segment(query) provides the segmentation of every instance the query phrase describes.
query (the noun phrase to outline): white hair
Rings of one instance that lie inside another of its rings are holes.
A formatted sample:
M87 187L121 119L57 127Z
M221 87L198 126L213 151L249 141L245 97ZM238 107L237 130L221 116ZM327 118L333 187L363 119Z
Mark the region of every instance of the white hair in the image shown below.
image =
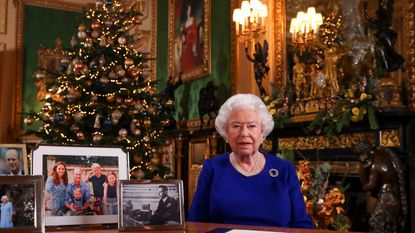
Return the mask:
M9 201L8 196L7 195L3 195L0 200L3 202L3 200L5 200Z
M236 109L247 109L256 111L259 115L263 132L264 139L270 134L274 127L274 121L272 116L269 112L266 106L262 100L258 96L251 94L236 94L232 96L220 107L219 112L215 120L215 127L218 133L227 140L226 130L226 126L228 119L229 115Z

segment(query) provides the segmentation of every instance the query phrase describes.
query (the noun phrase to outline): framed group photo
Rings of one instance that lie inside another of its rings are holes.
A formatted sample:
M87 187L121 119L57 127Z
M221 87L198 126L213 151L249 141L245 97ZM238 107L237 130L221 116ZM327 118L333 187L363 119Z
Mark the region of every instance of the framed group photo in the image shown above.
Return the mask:
M170 77L176 77L181 76L183 81L189 81L211 75L210 26L211 19L210 18L210 0L169 0L169 49L168 62Z
M0 175L29 175L28 160L25 144L0 144Z
M43 210L42 206L43 192L43 176L0 176L0 201L1 211L0 232L15 233L31 232L36 233L44 232Z
M160 181L140 180L120 180L120 193L119 206L123 206L119 210L119 216L118 227L120 231L137 230L172 229L184 229L184 207L183 184L182 180L164 180Z
M45 220L46 226L68 225L116 223L118 211L118 181L122 179L128 179L129 168L128 159L128 153L120 147L109 147L66 145L62 146L56 145L40 145L32 151L33 163L33 174L44 176L45 184L44 190L45 195L43 200L45 212Z

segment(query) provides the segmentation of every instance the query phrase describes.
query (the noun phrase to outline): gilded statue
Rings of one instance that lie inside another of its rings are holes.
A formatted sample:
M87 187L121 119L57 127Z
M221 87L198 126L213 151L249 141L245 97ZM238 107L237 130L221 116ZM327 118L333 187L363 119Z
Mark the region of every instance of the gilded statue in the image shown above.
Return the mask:
M369 220L370 231L374 233L394 233L403 232L408 211L407 206L407 198L405 188L404 168L402 163L390 149L382 147L374 148L370 142L363 141L356 144L353 149L358 156L361 165L359 172L363 190L369 192L376 200L374 207Z
M293 70L293 81L295 88L296 99L301 99L301 98L303 91L304 86L305 88L306 83L305 68L306 70L305 64L301 62L299 57L296 54L293 58L294 63Z
M338 82L337 69L337 63L340 58L340 55L337 47L335 46L331 46L333 47L327 48L324 51L324 74L327 80L327 84L330 89L331 94L338 94L340 89Z

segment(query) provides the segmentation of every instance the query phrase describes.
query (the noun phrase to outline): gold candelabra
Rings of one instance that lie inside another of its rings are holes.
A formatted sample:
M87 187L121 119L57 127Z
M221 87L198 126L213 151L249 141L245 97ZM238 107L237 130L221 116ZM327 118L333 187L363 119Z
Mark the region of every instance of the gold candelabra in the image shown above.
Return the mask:
M290 30L289 30L292 35L292 44L299 47L300 53L301 54L303 50L304 45L309 42L314 40L317 38L318 32L320 26L323 22L323 18L321 13L316 13L315 7L309 7L306 13L302 11L298 12L296 17L291 20L290 26Z

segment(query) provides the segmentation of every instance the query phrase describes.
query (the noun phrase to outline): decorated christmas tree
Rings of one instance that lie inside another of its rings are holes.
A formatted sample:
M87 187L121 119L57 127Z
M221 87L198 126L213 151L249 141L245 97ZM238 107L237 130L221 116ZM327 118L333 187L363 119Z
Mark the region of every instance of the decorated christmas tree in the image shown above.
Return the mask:
M168 168L164 167L157 156L158 150L165 142L167 133L166 129L174 128L171 115L172 101L160 97L155 88L155 81L150 79L146 62L152 58L136 49L133 42L139 36L133 29L140 25L140 13L135 3L130 4L117 0L96 1L96 5L85 11L83 20L78 29L77 35L72 38L71 42L72 48L65 50L63 58L59 62L59 70L37 70L34 75L39 92L38 96L44 104L40 112L27 113L25 123L30 123L34 121L42 121L42 126L37 130L30 130L26 133L36 135L47 143L102 145L120 145L130 152L130 163L133 167L131 175L137 178L158 179L167 177L171 175Z

